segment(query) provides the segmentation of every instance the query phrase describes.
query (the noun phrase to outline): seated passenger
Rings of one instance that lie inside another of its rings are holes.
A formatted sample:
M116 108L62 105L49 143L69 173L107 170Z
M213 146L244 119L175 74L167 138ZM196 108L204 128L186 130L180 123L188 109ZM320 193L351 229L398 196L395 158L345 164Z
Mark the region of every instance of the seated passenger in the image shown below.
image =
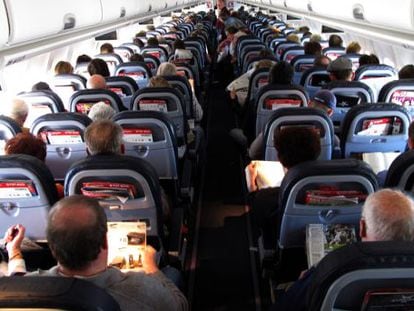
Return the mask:
M346 54L358 54L360 53L362 48L361 47L359 43L355 41L351 41L346 48Z
M135 53L132 56L131 54L130 61L131 62L143 62L145 61L143 56L141 54Z
M340 57L335 60L331 62L327 68L327 70L330 74L330 77L331 81L352 81L354 78L354 74L351 60L345 57Z
M111 120L112 118L116 113L116 111L109 105L104 102L99 102L94 105L91 108L88 114L88 116L92 121L103 120Z
M366 65L379 65L380 63L379 59L378 58L375 54L369 54L371 55L363 54L365 55L361 55L359 59L359 65L360 67Z
M8 107L8 111L6 115L11 118L21 127L22 131L26 132L30 132L28 128L24 127L24 123L25 123L29 113L29 108L25 101L24 100L15 98L17 99L13 99Z
M89 77L87 81L87 85L86 85L88 89L106 89L107 87L105 78L101 75L97 74L95 74L90 77Z
M87 69L90 76L97 74L98 74L104 77L108 77L111 75L110 74L107 63L104 60L100 59L97 58L90 61L90 62L88 65Z
M19 154L24 154L32 156L40 160L40 161L45 162L47 154L47 150L45 142L40 138L36 137L28 132L24 132L16 134L16 136L8 140L5 145L4 150L6 155ZM56 182L56 188L59 198L64 198L64 189L62 184Z
M114 53L114 49L112 45L113 44L108 43L104 43L100 48L100 53L103 54L112 54Z
M55 74L55 75L64 74L72 74L73 72L73 67L69 62L63 61L59 61L55 66L54 70Z
M405 66L401 68L398 74L399 74L399 79L414 79L414 65L412 64L408 64L410 65L405 65Z
M287 127L274 132L274 139L275 147L278 153L278 158L286 173L292 167L300 163L307 161L312 161L318 158L321 151L320 138L316 130L300 127ZM254 227L256 229L254 233L258 236L258 230L262 230L265 243L272 246L265 248L271 248L276 246L276 236L277 228L275 228L277 221L277 216L279 209L278 203L279 191L279 187L263 189L259 190L256 183L257 173L256 163L252 162L248 166L250 178L249 198Z
M100 155L120 155L124 153L123 132L121 126L109 120L99 120L90 124L86 129L84 133L84 138L88 154L91 156ZM170 218L171 210L169 202L163 189L161 194L163 214L165 223Z
M31 90L34 92L35 91L52 91L49 85L45 82L40 81L40 82L37 83L33 85Z
M322 47L319 42L311 41L304 43L304 54L307 55L311 55L320 56L322 52Z
M362 241L414 241L414 203L412 199L399 191L388 189L384 189L374 193L370 194L363 205L360 223L360 229L359 234ZM306 306L306 297L308 289L312 281L313 272L315 268L313 267L302 273L300 279L293 284L283 296L276 298L276 303L271 310L279 311L292 310L298 311L303 310L308 310L308 306Z
M320 55L316 57L313 64L315 68L316 67L320 67L327 68L331 62L331 60L328 56L322 55Z
M161 63L157 71L157 76L177 76L177 69L175 65L171 63L165 62ZM200 121L202 119L203 115L203 110L194 92L194 81L190 80L189 82L192 87L193 97L192 95L193 101L193 109L195 116L194 116L196 121Z
M343 42L342 38L338 35L334 34L330 35L328 42L329 46L329 47L338 48L344 47L343 46Z
M257 70L263 68L269 68L269 69L273 66L273 62L267 59L263 59L256 63L253 68L233 81L227 86L226 90L230 92L230 97L235 103L237 98L237 103L241 106L245 106L246 99L248 92L250 80L251 75Z
M174 42L173 49L174 47L174 59L178 60L182 59L189 60L193 59L193 55L191 51L186 49L184 42L185 41L179 40L181 39L176 39Z
M108 254L107 223L106 215L103 209L95 199L79 196L69 196L56 203L49 213L47 229L47 239L53 255L58 262L57 266L53 267L49 270L40 270L29 275L77 277L87 280L104 289L117 301L122 310L188 310L188 305L185 297L180 291L158 268L155 261L155 250L147 244L143 260L143 271L122 273L119 269L107 266Z

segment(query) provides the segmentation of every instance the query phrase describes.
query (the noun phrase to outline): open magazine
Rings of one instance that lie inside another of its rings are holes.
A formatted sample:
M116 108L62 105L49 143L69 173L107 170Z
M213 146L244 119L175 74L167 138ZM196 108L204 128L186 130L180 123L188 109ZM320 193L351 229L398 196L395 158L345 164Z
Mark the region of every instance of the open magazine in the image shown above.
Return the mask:
M252 161L252 163L256 163L257 170L257 174L256 183L259 190L261 189L273 187L279 187L285 174L283 167L281 163L277 161ZM247 166L245 171L246 177L246 181L249 190L251 188L250 181L250 174Z
M331 224L327 225L321 224L308 224L306 230L306 241L308 264L309 267L316 265L326 254L336 249L354 242L356 242L356 233L355 226L346 224Z
M146 222L108 222L108 265L115 266L121 269L131 269L143 267L143 252L145 251L146 243Z
M375 174L377 174L382 171L387 170L388 170L392 163L400 154L399 152L389 152L385 153L379 152L375 152L373 153L363 153L362 156L363 161L369 165L371 167Z

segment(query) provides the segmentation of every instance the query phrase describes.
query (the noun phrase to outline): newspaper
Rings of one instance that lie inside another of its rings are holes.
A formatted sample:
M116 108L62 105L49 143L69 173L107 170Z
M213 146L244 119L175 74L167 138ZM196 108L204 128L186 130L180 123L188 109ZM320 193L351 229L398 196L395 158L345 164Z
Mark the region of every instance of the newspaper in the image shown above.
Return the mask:
M257 172L256 184L259 190L261 189L273 187L279 187L282 181L285 174L283 167L281 163L277 161L251 161L256 164ZM251 183L250 173L248 167L246 167L245 172L248 189L251 189Z
M143 257L143 252L145 251L146 243L146 222L108 222L108 265L115 266L121 269L133 269L142 267Z
M363 161L369 165L371 167L375 174L377 174L382 171L387 170L388 170L392 163L400 154L399 152L391 152L383 153L379 152L375 152L373 153L363 153L362 156Z
M308 224L306 230L306 241L308 264L309 267L316 265L327 253L346 245L356 241L355 227L353 225L343 224L332 224L328 225L320 224Z

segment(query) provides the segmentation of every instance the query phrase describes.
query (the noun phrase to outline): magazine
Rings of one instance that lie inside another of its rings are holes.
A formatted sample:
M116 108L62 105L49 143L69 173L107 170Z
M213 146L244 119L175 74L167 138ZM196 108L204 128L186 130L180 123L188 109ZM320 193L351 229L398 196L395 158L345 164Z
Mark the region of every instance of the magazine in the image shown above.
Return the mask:
M0 199L10 199L27 198L37 196L37 191L34 184L31 180L0 180Z
M82 183L81 192L83 195L101 200L107 201L114 200L120 201L123 203L130 199L134 199L136 196L136 189L134 185L127 183L112 182L100 181L94 182L86 182Z
M308 224L306 230L306 241L308 264L309 267L316 265L326 254L334 250L351 243L356 242L356 233L355 226L347 224L330 224L326 225L322 224Z
M330 206L355 205L365 201L367 194L360 191L354 190L341 190L327 189L325 190L310 190L306 191L305 200L305 205Z
M143 253L146 247L146 222L107 222L108 230L108 265L117 267L121 269L131 269L143 267Z
M282 164L278 161L251 161L256 164L257 172L256 184L259 190L262 189L274 187L279 187L285 174ZM251 189L250 179L250 175L248 167L245 168L246 180L248 189Z
M378 289L366 292L364 298L363 303L361 309L363 311L372 311L395 310L414 310L414 289L404 289L392 288L390 289Z

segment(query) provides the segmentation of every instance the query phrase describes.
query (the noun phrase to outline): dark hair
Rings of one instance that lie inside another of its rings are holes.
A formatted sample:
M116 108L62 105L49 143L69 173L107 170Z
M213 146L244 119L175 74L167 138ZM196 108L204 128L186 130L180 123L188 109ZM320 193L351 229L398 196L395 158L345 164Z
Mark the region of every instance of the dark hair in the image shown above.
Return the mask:
M88 72L89 72L90 76L97 74L98 74L104 77L108 77L111 75L110 74L107 63L103 60L98 58L91 60L87 68Z
M409 139L413 141L414 141L414 122L413 120L410 124L408 132L409 135Z
M158 46L159 44L159 42L157 38L155 37L150 37L147 41L147 45L150 46Z
M130 59L131 63L133 61L144 62L144 57L140 54L134 53L136 54L131 55Z
M274 137L275 147L278 153L278 158L282 165L288 169L300 163L307 161L315 160L318 158L321 151L320 138L316 130L304 127L290 126L274 132Z
M144 47L145 45L144 43L140 38L136 37L133 39L133 43L139 47L140 48Z
M227 27L225 31L229 33L230 34L234 34L238 32L238 29L236 27L230 26L228 27Z
M314 56L320 55L322 51L322 47L319 42L313 41L309 41L304 44L304 51L306 55L316 55Z
M331 60L328 56L324 55L318 55L314 60L313 66L314 65L316 67L324 67L326 68L331 62ZM323 60L327 60L327 64L324 63Z
M263 58L268 58L273 57L273 55L270 49L264 48L259 51L258 57Z
M78 56L76 61L76 65L78 65L82 63L89 63L92 59L91 57L85 54L83 54Z
M183 40L178 39L177 38L174 42L173 46L174 50L179 49L184 49L186 48Z
M399 79L414 79L414 65L412 64L408 64L410 65L404 65L406 66L402 67L398 74L399 74ZM413 137L414 139L414 136Z
M292 83L293 73L293 68L289 63L285 61L281 61L273 66L270 70L269 77L269 83L272 84L280 84L285 85L290 84Z
M345 70L341 70L329 72L335 77L336 80L347 80L349 78L353 71L352 69L347 69Z
M91 262L97 258L102 249L105 245L107 229L107 219L104 211L97 200L79 195L74 195L65 198L56 203L50 211L48 218L47 233L47 239L51 250L58 263L70 269L80 270L86 268ZM85 219L79 219L76 216L80 209L86 209L90 212ZM61 216L62 210L66 210L65 214ZM72 215L68 215L68 211L72 211Z
M110 53L114 53L114 49L112 45L113 44L108 43L104 43L100 48L100 50L101 54Z
M342 47L343 43L343 42L342 38L339 35L333 34L329 37L329 47Z
M42 91L46 90L47 91L51 91L50 85L45 82L40 81L40 82L37 83L32 86L32 91Z
M359 64L360 66L372 64L374 65L378 65L380 63L378 57L374 54L369 55L365 54L363 55L361 55L359 59Z
M8 140L4 148L5 154L9 155L14 154L23 154L30 155L44 162L47 155L45 142L41 139L36 137L29 133L23 132L24 133L19 133L14 137Z

